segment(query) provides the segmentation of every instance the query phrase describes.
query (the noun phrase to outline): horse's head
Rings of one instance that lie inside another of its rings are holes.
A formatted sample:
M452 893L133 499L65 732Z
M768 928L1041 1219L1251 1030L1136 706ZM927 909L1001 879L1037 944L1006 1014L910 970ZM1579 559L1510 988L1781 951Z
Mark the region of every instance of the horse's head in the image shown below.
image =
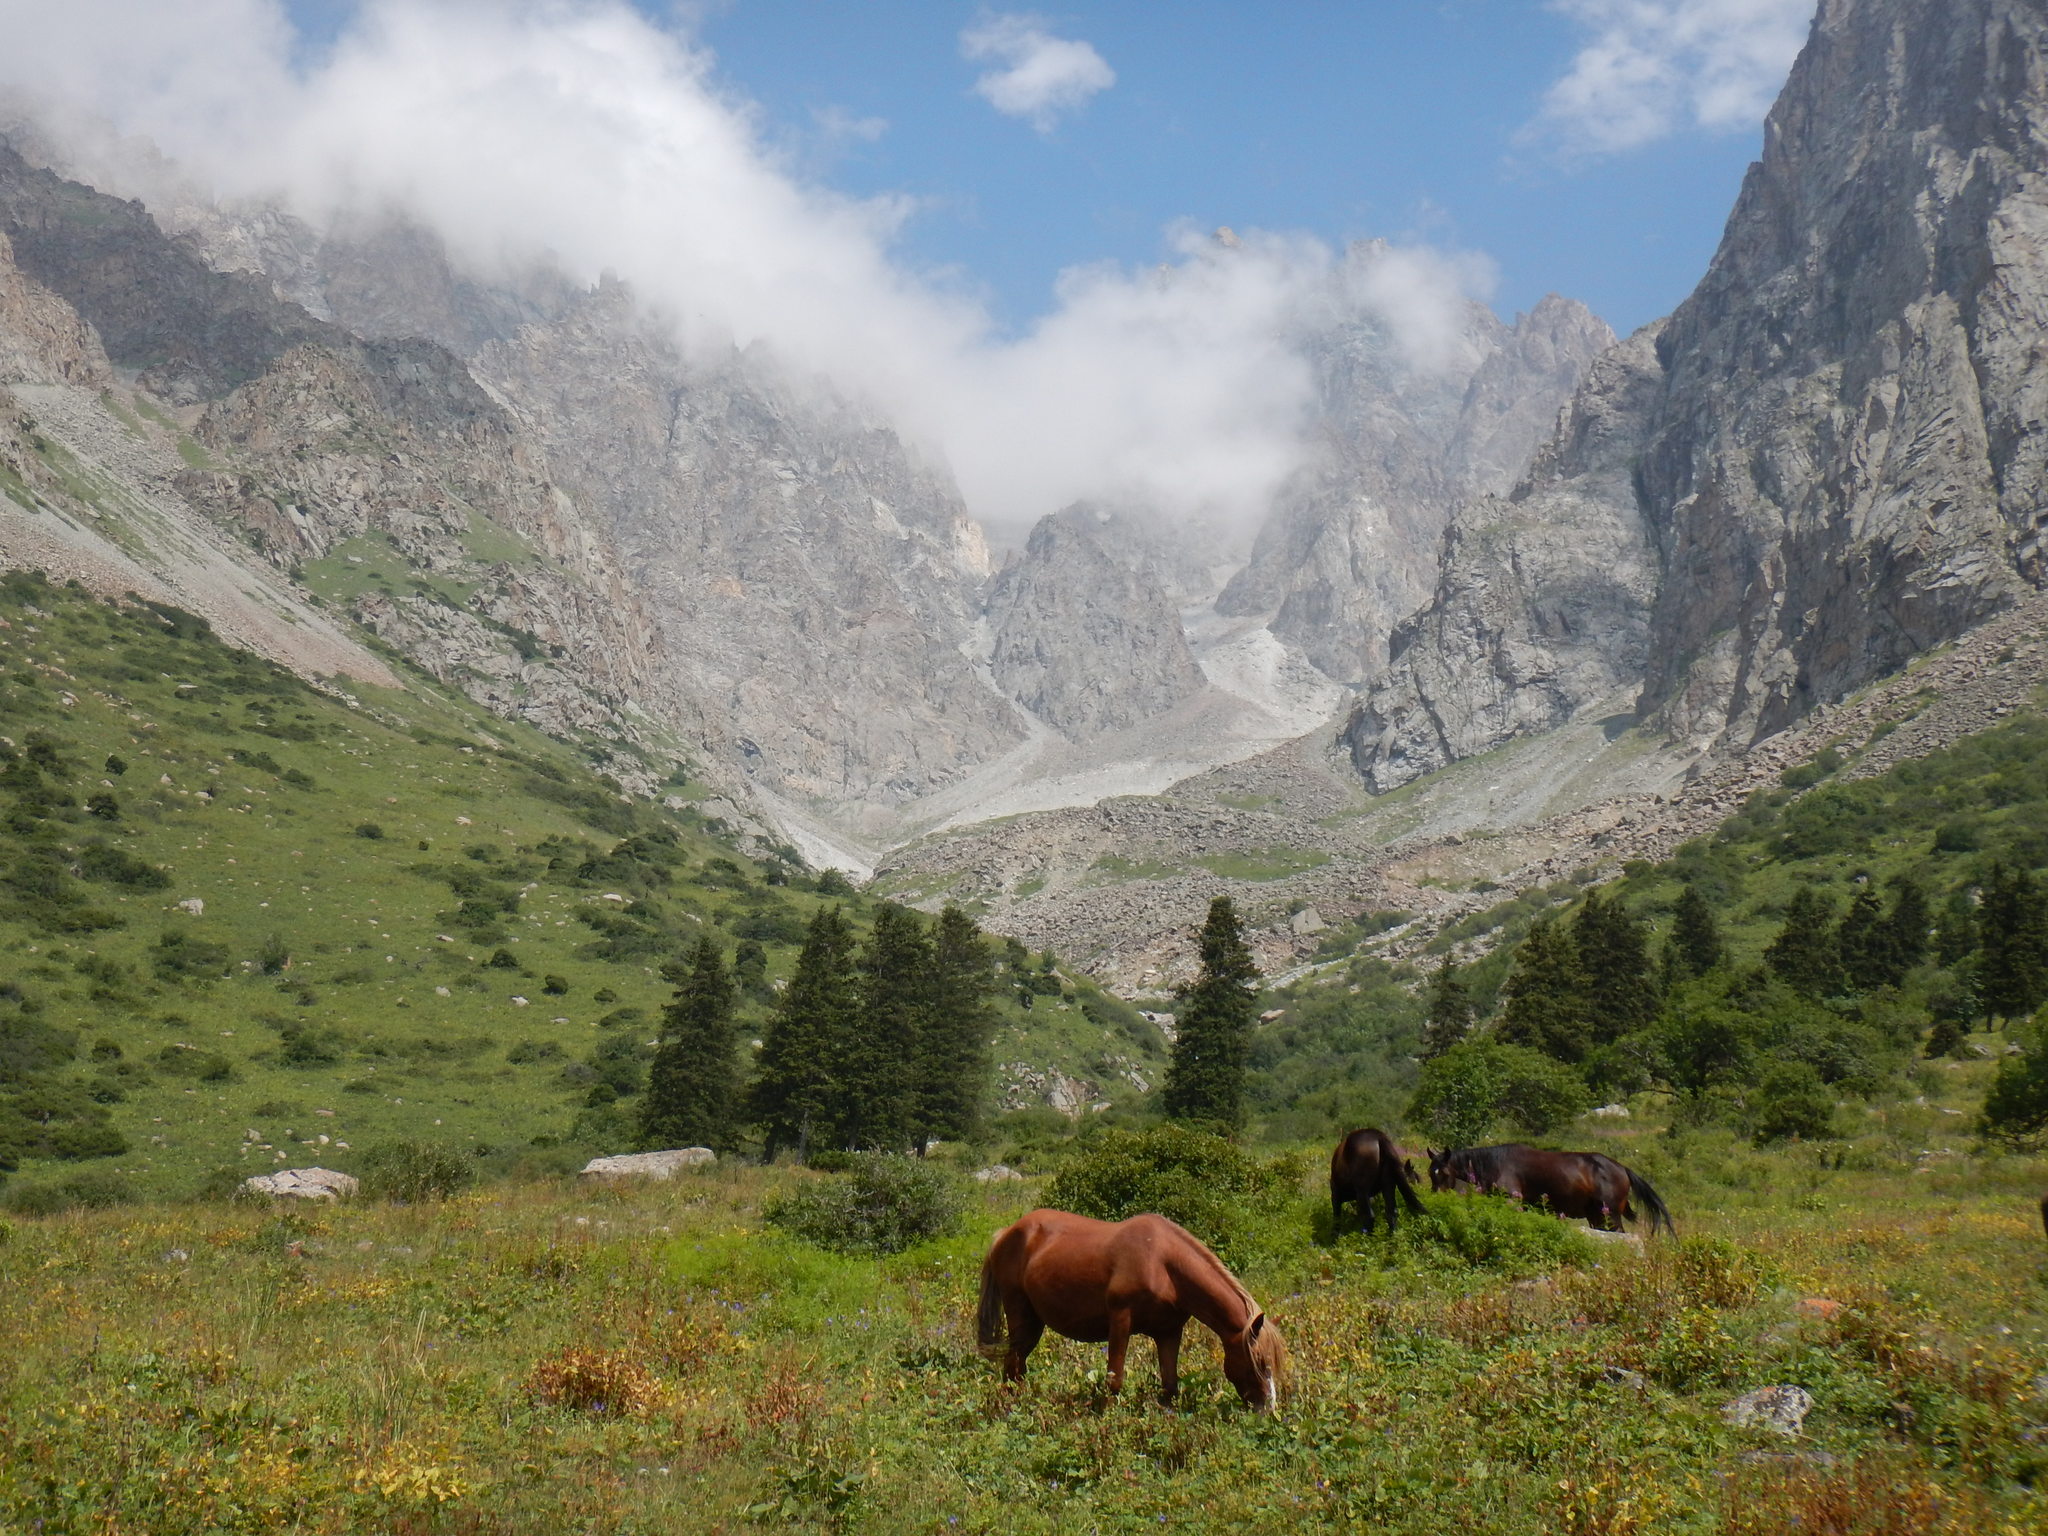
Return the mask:
M1441 1151L1430 1148L1424 1148L1428 1157L1431 1188L1436 1192L1443 1192L1453 1188L1455 1177L1451 1167L1452 1153L1448 1148Z
M1256 1311L1243 1332L1225 1343L1225 1374L1247 1404L1263 1413L1276 1410L1286 1384L1287 1352L1281 1334L1262 1311Z

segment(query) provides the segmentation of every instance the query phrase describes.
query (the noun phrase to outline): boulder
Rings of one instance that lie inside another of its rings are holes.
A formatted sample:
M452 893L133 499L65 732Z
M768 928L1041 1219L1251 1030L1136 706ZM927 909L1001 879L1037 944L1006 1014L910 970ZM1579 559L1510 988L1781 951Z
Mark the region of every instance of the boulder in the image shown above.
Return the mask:
M1723 1418L1732 1426L1757 1428L1788 1436L1800 1435L1804 1418L1813 1406L1813 1397L1804 1389L1795 1385L1778 1385L1758 1389L1727 1403L1722 1410Z
M1589 1112L1591 1116L1599 1118L1622 1119L1630 1118L1631 1111L1624 1105L1619 1103L1613 1103L1595 1108Z
M693 1147L633 1154L593 1158L580 1172L579 1177L586 1180L603 1180L631 1178L669 1179L677 1170L713 1163L717 1155L709 1148Z
M267 1175L255 1176L245 1180L242 1187L250 1193L285 1198L329 1201L354 1195L358 1189L358 1179L345 1173L316 1167L303 1169L284 1169Z
M984 1183L1020 1180L1026 1177L1018 1171L1003 1164L996 1164L973 1173L972 1177L975 1181Z

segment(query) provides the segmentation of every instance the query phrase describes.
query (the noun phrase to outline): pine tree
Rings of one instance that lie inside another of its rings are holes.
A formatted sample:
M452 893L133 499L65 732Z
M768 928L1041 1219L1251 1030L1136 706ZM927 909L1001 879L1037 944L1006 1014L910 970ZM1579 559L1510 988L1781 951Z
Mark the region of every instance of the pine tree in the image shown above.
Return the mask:
M1459 977L1450 956L1445 955L1432 981L1419 1055L1423 1061L1433 1060L1466 1038L1474 1022L1475 1011L1469 990Z
M1505 1003L1498 1035L1504 1042L1533 1048L1559 1061L1577 1064L1593 1044L1584 1002L1584 979L1570 928L1553 919L1544 919L1533 926L1514 953L1513 967L1503 988Z
M738 1065L735 1054L735 988L716 941L706 935L699 938L684 966L671 972L677 991L663 1011L660 1039L650 1069L648 1086L642 1098L639 1140L644 1149L704 1146L722 1153L732 1150L738 1091Z
M839 1143L849 1150L903 1150L910 1145L918 1109L916 1071L920 1031L931 962L931 947L920 917L900 905L885 903L877 907L870 936L859 957L859 1006L854 1026L841 1037L836 1063L834 1091Z
M770 1160L779 1146L793 1146L805 1157L812 1145L836 1146L840 1128L834 1116L841 1103L835 1091L834 1072L844 1039L857 1024L859 1001L852 930L836 907L822 908L812 920L793 974L764 1031L758 1074L750 1096L751 1119L762 1128Z
M1833 934L1834 905L1812 886L1802 886L1795 894L1787 910L1784 924L1763 955L1767 966L1796 991L1815 999L1836 996L1844 986Z
M1573 924L1572 939L1583 978L1584 1011L1592 1045L1606 1044L1647 1027L1657 1008L1657 994L1642 926L1618 899L1610 899L1597 890L1589 892Z
M933 932L915 1072L917 1111L912 1126L911 1144L921 1154L931 1140L966 1138L976 1129L987 1093L990 1070L989 1046L996 1020L991 1001L996 985L994 956L974 922L951 904L941 914Z
M1690 980L1706 974L1719 966L1724 958L1724 945L1711 908L1693 885L1687 884L1674 907L1674 919L1669 941L1669 951L1673 958L1670 968L1676 980Z
M1932 918L1924 890L1910 875L1900 875L1891 880L1892 905L1883 922L1883 939L1887 984L1898 986L1910 971L1921 964L1927 956Z
M2048 904L2030 875L2023 869L2009 869L2002 863L1994 863L1982 893L1976 980L1982 1006L1989 1017L2016 1019L2028 1016L2048 998Z
M1935 926L1934 949L1937 964L1945 968L1953 968L1965 962L1978 948L1977 911L1972 891L1966 887L1953 891L1945 903Z
M1889 935L1885 927L1883 907L1873 882L1863 879L1834 930L1838 966L1852 992L1864 993L1892 984L1893 970Z
M1215 897L1200 936L1200 968L1194 981L1178 993L1176 1038L1163 1091L1165 1113L1172 1119L1212 1123L1235 1132L1244 1120L1244 1082L1248 1065L1251 1031L1256 1019L1260 978L1229 897Z

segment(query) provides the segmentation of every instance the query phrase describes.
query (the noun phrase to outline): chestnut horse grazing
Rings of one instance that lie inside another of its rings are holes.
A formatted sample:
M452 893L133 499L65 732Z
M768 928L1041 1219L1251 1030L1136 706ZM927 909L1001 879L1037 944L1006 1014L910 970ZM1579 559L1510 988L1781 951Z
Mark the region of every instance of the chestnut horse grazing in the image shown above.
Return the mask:
M1333 1234L1342 1230L1342 1206L1347 1200L1355 1203L1361 1218L1361 1231L1372 1233L1375 1225L1372 1204L1376 1196L1383 1199L1386 1221L1390 1234L1395 1230L1397 1192L1413 1214L1422 1214L1423 1208L1414 1191L1413 1177L1399 1148L1386 1133L1373 1127L1350 1131L1337 1145L1331 1159L1330 1190L1333 1214Z
M1653 1235L1660 1225L1675 1236L1675 1227L1661 1197L1640 1174L1604 1154L1550 1151L1519 1144L1429 1152L1432 1189L1439 1191L1458 1189L1507 1194L1530 1205L1542 1205L1560 1217L1584 1219L1598 1229L1620 1231L1624 1219L1637 1219L1632 1199L1641 1201Z
M1129 1339L1133 1333L1149 1335L1158 1347L1162 1401L1171 1407L1178 1390L1178 1354L1184 1327L1191 1316L1215 1332L1223 1345L1226 1375L1246 1403L1265 1412L1276 1407L1285 1372L1286 1352L1281 1336L1246 1290L1205 1245L1171 1220L1148 1213L1115 1224L1047 1208L1029 1213L996 1235L982 1266L977 1323L979 1343L990 1350L1008 1340L1003 1376L1011 1382L1023 1379L1028 1357L1047 1327L1074 1340L1108 1343L1108 1388L1120 1391Z

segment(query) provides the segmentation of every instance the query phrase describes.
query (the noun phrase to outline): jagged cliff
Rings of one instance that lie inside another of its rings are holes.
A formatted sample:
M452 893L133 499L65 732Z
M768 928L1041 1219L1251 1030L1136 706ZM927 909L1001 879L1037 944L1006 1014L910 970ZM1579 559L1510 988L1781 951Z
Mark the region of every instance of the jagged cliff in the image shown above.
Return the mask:
M1430 606L1402 630L1402 655L1373 685L1345 734L1361 772L1378 789L1597 706L1636 683L1635 711L1694 748L1741 748L1985 619L2043 578L2040 530L2048 481L2048 367L2038 343L2048 324L2048 15L2019 0L1826 0L1779 100L1707 277L1656 334L1652 357L1637 337L1590 377L1532 475L1507 503L1481 502L1452 529Z
M1272 615L1271 628L1333 678L1355 683L1384 664L1393 627L1428 599L1439 544L1452 509L1471 495L1506 490L1547 433L1589 361L1614 339L1611 330L1581 304L1552 295L1509 327L1478 303L1465 306L1459 333L1418 354L1374 308L1341 311L1306 342L1319 382L1313 460L1285 486L1245 565L1219 596L1218 611L1227 615ZM1384 254L1370 245L1351 252L1349 267L1367 269Z

